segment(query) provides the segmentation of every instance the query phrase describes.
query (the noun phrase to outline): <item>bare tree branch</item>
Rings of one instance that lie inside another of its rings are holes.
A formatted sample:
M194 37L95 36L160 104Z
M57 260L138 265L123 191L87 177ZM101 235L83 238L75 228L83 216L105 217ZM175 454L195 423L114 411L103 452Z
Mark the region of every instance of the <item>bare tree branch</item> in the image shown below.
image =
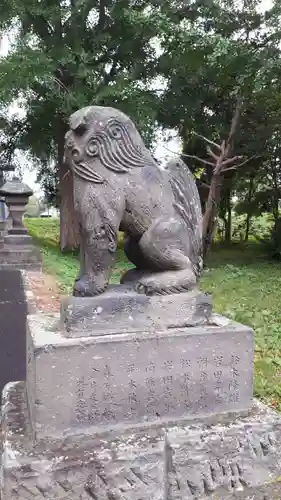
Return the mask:
M240 160L244 158L241 156L234 156L234 157L226 159L222 161L222 166L225 166L230 164L238 160ZM224 168L223 170L225 170Z
M193 134L202 139L209 144L213 146L219 148L217 149L221 149L221 146L213 141L212 141L204 136L195 132L193 132Z
M177 153L171 150L165 146L163 145L162 147L166 150L175 155L181 157L185 157L189 158L194 159L200 162L213 167L214 169L215 165L215 164L206 160L204 160L194 155L190 155L185 153Z
M236 132L238 127L242 109L243 102L242 101L242 97L238 96L236 105L231 124L229 135L227 140L226 147L227 154L231 154L230 153L233 147L233 144L234 136Z
M199 180L200 186L201 187L205 189L209 189L208 190L210 189L210 184L208 184L204 182Z
M194 159L200 162L213 167L214 169L215 165L215 164L206 160L204 160L194 155L183 154L183 153L179 156L181 156L189 158Z
M241 163L232 167L230 167L226 169L223 170L223 172L227 172L232 170L236 170L250 161L255 158L258 158L262 156L260 155L254 155L252 156Z
M208 145L207 150L208 154L214 159L217 161L219 158L219 156L214 153Z

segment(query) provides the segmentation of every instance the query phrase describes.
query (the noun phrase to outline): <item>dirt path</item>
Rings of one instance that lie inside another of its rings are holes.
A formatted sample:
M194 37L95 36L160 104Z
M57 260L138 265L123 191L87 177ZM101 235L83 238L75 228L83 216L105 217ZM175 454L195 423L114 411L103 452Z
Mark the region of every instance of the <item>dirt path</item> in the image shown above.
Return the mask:
M33 306L34 312L48 313L52 313L59 312L60 308L60 292L54 277L50 275L47 275L41 272L33 271L25 271L24 274L24 278L27 298L30 303L32 302Z

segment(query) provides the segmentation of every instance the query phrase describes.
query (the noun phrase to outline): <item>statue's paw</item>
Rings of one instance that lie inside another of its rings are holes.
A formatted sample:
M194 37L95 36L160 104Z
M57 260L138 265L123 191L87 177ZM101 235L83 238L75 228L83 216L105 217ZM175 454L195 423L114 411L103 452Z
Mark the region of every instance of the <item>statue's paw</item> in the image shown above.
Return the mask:
M94 281L90 280L88 277L84 276L76 281L73 288L73 295L79 297L91 297L97 295L98 295L104 292L106 288L106 284L102 285L98 284Z
M150 275L143 276L138 279L135 285L135 289L139 294L152 295L165 295L174 294L185 293L193 289L197 285L197 280L195 275L192 270L188 269L177 271L170 271L154 273Z
M155 279L147 277L146 278L142 278L137 281L135 285L135 289L139 294L152 295L156 295L161 293L161 292L157 283ZM165 291L162 292L165 295Z

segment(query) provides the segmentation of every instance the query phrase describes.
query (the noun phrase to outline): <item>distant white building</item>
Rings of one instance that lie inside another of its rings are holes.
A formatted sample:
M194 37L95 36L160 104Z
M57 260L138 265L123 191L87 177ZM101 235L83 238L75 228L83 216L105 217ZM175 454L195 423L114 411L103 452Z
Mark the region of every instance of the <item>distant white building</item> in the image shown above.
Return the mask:
M60 213L58 209L54 207L49 207L49 208L44 211L45 212L40 213L40 217L59 217L60 215Z

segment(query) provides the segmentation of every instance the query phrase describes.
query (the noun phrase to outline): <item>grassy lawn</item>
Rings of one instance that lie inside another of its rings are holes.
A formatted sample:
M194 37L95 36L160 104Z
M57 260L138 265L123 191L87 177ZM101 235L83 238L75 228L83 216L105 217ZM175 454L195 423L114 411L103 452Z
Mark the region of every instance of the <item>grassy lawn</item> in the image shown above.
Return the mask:
M228 248L220 246L214 248L212 252L201 282L202 289L212 295L214 303L215 310L235 320L253 327L255 334L256 347L255 364L255 394L281 411L281 359L280 355L281 347L281 264L267 260L259 244L253 243L247 245L235 244ZM55 275L61 289L65 293L70 293L78 268L78 259L76 254L61 255L58 244L59 239L58 220L54 219L25 219L29 232L36 240L42 251L45 272ZM112 277L112 282L118 282L121 274L131 266L125 258L122 250L118 250L116 265Z

